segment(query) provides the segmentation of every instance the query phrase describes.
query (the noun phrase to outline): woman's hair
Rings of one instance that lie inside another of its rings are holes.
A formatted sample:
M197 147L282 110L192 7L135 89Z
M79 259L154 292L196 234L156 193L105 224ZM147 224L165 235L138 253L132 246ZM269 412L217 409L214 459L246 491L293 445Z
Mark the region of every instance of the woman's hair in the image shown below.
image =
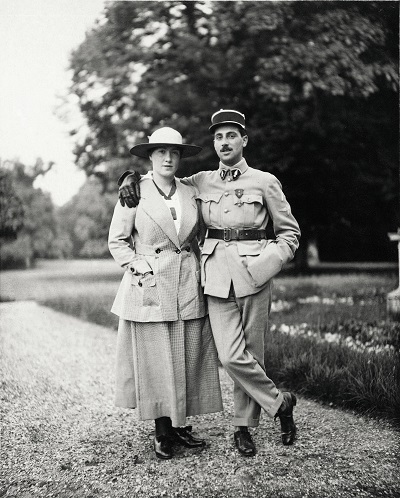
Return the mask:
M158 146L153 148L152 148L148 150L148 155L149 159L150 157L154 151L155 150L159 148L162 148L162 146ZM177 145L173 147L179 150L180 154L180 159L182 156L182 148ZM165 145L165 147L170 147L170 145Z

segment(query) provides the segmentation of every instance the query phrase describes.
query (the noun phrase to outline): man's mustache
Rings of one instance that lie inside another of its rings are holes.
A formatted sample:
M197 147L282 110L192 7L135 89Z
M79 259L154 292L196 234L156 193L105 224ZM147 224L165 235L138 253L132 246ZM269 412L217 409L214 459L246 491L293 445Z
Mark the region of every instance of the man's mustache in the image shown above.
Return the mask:
M231 149L230 147L226 146L225 146L221 148L221 152L230 151Z

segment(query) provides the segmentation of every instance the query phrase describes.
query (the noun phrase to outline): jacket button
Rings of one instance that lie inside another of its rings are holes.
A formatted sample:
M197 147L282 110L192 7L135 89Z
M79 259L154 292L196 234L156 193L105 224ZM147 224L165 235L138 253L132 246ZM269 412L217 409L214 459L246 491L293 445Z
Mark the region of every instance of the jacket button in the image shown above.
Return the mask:
M182 253L181 252L181 250L180 249L176 249L175 253L176 252L178 254Z
M190 252L190 246L188 246L184 249L188 252Z
M159 254L161 251L160 247L159 249L158 247L155 251L156 254Z

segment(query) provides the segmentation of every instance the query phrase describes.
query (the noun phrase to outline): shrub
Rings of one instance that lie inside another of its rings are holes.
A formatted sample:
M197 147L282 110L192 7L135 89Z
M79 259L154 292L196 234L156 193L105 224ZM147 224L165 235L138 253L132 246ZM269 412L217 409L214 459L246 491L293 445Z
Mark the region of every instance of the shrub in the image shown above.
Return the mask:
M387 416L395 421L400 422L400 386L399 357L398 353L390 352L375 353L351 350L344 345L321 342L317 343L305 337L295 337L282 334L277 331L272 331L265 352L265 363L268 374L280 384L303 394L309 395L325 402L329 402L364 413Z
M21 235L19 238L13 241L8 241L1 244L0 249L0 270L8 269L27 268L31 265L33 254L30 237L27 235Z

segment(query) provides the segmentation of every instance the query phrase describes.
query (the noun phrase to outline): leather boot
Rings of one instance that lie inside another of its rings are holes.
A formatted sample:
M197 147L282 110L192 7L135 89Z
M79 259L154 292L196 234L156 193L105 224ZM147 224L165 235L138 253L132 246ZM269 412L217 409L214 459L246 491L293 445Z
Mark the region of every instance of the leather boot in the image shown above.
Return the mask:
M235 444L240 454L244 456L249 457L254 456L256 452L256 449L250 433L246 427L234 432L234 438Z
M157 458L165 460L173 458L172 443L172 439L168 436L164 435L154 436L154 448Z
M281 425L281 433L282 443L285 445L292 445L295 439L297 428L294 422L293 415L293 409L297 402L297 399L295 395L289 392L283 392L283 401L274 418L275 419L279 417Z
M155 420L155 429L154 448L157 458L165 460L173 458L173 450L172 425L170 417L161 417L156 419Z

